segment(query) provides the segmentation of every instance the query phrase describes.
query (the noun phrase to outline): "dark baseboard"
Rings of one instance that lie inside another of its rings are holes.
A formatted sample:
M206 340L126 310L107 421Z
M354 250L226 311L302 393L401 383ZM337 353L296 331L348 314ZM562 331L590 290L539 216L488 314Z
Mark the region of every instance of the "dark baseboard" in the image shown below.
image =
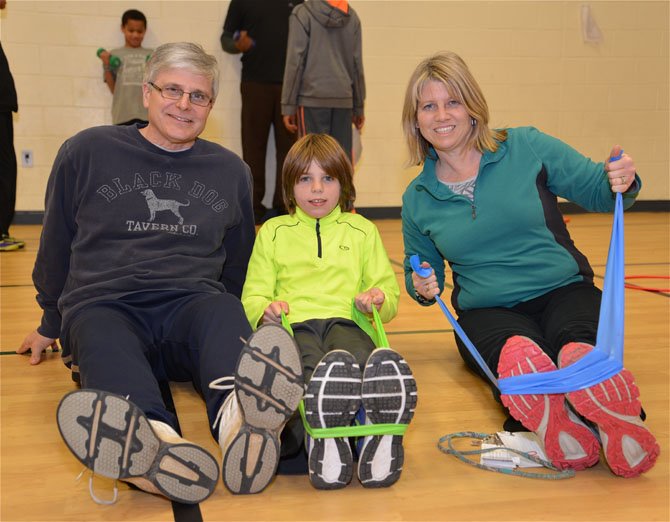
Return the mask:
M29 225L42 224L44 212L42 211L16 211L13 219L12 224L17 225Z
M356 207L356 212L369 219L400 219L401 215L401 207ZM670 200L643 200L638 202L626 212L670 212ZM23 225L28 225L41 224L43 217L43 211L17 211L12 224ZM563 214L576 214L588 212L574 203L566 202L559 202L559 208Z

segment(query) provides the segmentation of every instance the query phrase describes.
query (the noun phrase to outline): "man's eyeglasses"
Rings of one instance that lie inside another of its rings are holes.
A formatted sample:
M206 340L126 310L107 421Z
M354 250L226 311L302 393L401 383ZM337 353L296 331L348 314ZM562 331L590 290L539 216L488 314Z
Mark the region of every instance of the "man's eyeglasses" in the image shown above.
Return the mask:
M178 100L182 98L184 94L188 94L190 102L195 105L204 107L209 105L212 101L212 97L200 91L188 92L176 87L167 87L163 88L159 87L152 82L147 82L148 84L159 92L163 98L173 100Z

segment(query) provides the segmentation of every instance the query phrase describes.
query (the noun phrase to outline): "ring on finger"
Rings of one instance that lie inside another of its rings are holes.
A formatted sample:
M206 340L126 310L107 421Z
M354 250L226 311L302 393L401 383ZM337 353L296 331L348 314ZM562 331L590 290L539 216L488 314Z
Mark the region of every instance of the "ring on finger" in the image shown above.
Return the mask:
M623 186L626 182L626 179L623 175L620 179L621 179L621 183Z

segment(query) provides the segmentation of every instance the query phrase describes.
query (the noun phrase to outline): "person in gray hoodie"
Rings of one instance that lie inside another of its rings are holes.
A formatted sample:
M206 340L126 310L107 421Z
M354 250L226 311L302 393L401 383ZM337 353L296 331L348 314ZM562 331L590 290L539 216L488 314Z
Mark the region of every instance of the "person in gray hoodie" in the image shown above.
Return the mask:
M284 124L289 131L303 136L308 133L324 133L333 136L346 152L348 157L352 159L352 123L360 130L364 123L365 84L362 57L362 39L360 18L346 0L308 0L295 7L289 20L289 33L281 101Z

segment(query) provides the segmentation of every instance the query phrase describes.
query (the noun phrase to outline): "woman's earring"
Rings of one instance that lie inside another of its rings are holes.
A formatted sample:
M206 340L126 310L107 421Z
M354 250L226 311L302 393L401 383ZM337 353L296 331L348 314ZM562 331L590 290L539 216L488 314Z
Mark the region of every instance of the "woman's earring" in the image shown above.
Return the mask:
M471 119L471 125L474 127L475 126L477 122L476 119L472 118Z

